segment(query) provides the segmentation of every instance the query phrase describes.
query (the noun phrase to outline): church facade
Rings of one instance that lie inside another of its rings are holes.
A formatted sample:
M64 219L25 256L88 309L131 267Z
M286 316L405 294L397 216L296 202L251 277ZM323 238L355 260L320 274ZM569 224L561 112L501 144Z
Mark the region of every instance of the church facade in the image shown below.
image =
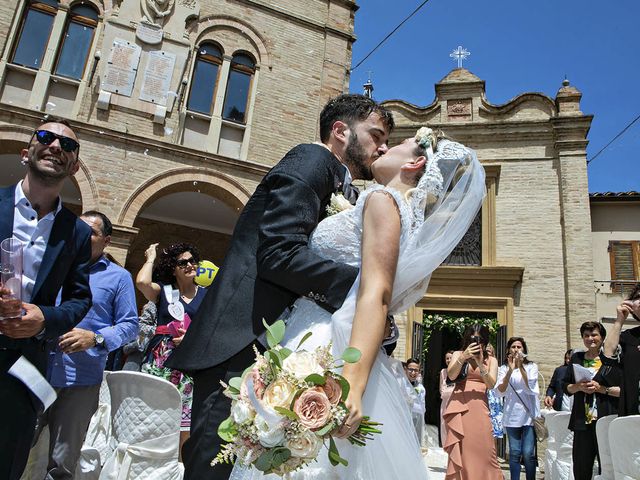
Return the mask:
M457 67L435 85L435 99L429 106L421 107L399 100L385 101L385 105L393 111L397 126L392 136L391 144L410 136L423 124L440 129L448 136L474 149L486 170L487 196L478 218L453 256L434 273L427 293L423 300L400 321L403 330L397 358L417 355L422 347L422 323L428 315L495 318L501 327L497 336L497 353L500 360L506 339L511 336L523 336L528 344L530 360L537 362L544 377L549 380L554 368L561 363L566 348L582 346L578 329L584 321L596 320L594 296L592 244L586 162L587 135L592 118L580 111L581 93L566 80L553 98L537 93L524 93L501 105L493 105L485 95L485 83L466 69ZM444 366L443 357L448 348L458 349L458 336L453 343L444 331L441 339L432 337L426 364L427 391L437 392L437 372Z

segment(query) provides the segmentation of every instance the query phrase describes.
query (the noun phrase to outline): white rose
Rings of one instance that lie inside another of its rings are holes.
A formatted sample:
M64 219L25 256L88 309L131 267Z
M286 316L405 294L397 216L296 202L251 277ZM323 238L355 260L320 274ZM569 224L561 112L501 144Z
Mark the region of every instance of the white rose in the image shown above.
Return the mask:
M331 206L337 210L341 211L353 208L353 205L341 194L332 194L331 199Z
M310 459L314 459L317 457L322 446L322 441L316 434L311 431L307 430L293 438L289 439L285 442L285 445L291 452L292 457L296 457Z
M312 374L324 375L324 370L319 364L314 353L303 351L300 352L294 352L285 359L283 363L283 370L289 372L299 379L303 380L308 376Z
M248 402L242 401L236 401L233 405L231 409L231 413L235 422L238 424L242 424L254 418L256 414L254 410Z
M296 387L283 379L277 379L268 386L266 388L262 400L263 404L271 408L278 407L290 408L290 405L296 392Z
M258 415L255 417L254 424L257 429L257 434L260 444L266 448L272 448L281 445L285 437L284 427L280 423L272 427L270 426L262 416Z

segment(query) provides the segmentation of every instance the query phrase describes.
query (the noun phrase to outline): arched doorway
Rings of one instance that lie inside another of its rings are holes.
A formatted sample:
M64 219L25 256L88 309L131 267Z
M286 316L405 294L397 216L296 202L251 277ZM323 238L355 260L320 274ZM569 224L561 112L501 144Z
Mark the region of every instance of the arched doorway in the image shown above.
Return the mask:
M146 258L144 253L150 244L159 243L159 250L176 242L186 242L194 245L199 249L202 259L209 260L220 266L228 249L234 227L240 212L250 194L241 188L233 189L239 186L226 177L200 169L192 172L182 171L156 178L135 192L119 217L121 223L138 231L129 247L125 267L135 277ZM144 302L143 297L138 296L139 307Z

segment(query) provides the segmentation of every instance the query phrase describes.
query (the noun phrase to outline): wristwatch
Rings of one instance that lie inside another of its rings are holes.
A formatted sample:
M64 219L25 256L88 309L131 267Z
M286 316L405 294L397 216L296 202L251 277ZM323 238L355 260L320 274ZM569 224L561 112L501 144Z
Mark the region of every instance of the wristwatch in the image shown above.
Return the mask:
M103 346L105 340L103 335L99 333L94 333L94 345L97 346Z
M605 395L609 395L610 389L610 387L605 387Z

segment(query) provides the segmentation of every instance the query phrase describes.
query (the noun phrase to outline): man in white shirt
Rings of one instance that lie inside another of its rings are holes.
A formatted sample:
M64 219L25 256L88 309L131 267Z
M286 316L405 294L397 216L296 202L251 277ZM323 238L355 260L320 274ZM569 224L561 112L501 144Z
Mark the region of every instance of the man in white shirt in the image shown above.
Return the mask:
M426 407L425 403L426 397L426 391L424 385L422 384L421 369L419 361L414 358L409 358L406 362L406 368L407 376L414 390L412 393L412 400L413 400L411 408L412 412L412 417L417 436L420 443L422 444L423 440L425 423L424 418Z
M79 145L76 135L65 120L51 119L36 129L27 147L21 151L22 160L28 169L25 178L18 184L0 189L0 240L15 237L23 244L23 267L21 301L16 301L8 288L0 287L0 391L0 479L19 479L24 468L34 434L37 415L43 408L42 398L35 393L41 393L34 385L43 379L47 365L46 340L53 340L70 330L85 316L91 305L91 295L88 278L91 254L90 228L62 205L60 195L65 179L75 174L79 167ZM30 372L30 380L20 380L9 371L13 366L15 371L20 364ZM61 289L61 303L56 307L56 298Z

